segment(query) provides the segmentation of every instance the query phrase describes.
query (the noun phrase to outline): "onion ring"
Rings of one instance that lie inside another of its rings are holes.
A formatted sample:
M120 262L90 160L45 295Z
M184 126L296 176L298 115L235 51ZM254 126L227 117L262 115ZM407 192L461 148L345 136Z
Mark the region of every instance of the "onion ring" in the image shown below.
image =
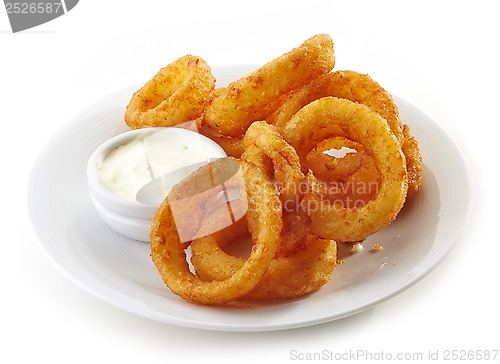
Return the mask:
M210 234L224 228L245 215L247 206L247 196L244 190L245 183L243 173L239 162L231 158L222 158L198 169L172 189L168 195L168 202L172 210L174 220L181 243L188 242L198 237ZM219 215L219 219L210 219L206 218L221 204L225 207L225 215ZM238 195L236 199L229 199L228 193L236 188Z
M391 131L386 120L366 106L343 99L332 97L326 97L314 101L305 106L294 115L283 128L283 136L296 150L299 156L305 156L322 140L330 137L341 136L359 143L373 159L380 174L381 184L376 197L359 208L344 207L342 203L326 201L320 194L313 191L305 195L301 204L309 211L312 221L312 231L319 237L348 242L360 241L386 226L394 220L405 202L408 185L405 158L394 135Z
M276 258L287 255L299 246L309 231L311 220L306 210L305 209L299 208L292 209L287 210L283 207L282 217L283 223L283 227L281 231L278 247L275 257Z
M264 65L260 68L229 84L226 88L222 89L207 108L204 114L204 121L213 129L226 136L238 136L243 134L252 122L266 119L274 110L270 109L268 105L275 104L276 100L318 77L327 73L334 67L335 61L333 49L333 42L329 35L320 34L306 40L302 45Z
M167 197L156 213L152 225L150 238L152 259L166 285L176 294L188 301L203 304L225 304L246 294L255 287L269 267L276 252L280 230L282 226L280 202L273 185L266 175L259 169L249 163L242 161L240 163L245 180L245 189L248 199L248 208L249 228L252 238L255 243L249 258L232 275L221 281L203 281L191 272L186 258L185 247L180 240L173 216L171 205ZM188 181L194 185L193 178L189 177L173 188L182 195L183 185ZM225 157L222 162L216 161L210 164L224 163Z
M336 265L336 256L337 248L335 240L321 239L307 232L296 249L287 254L275 257L266 272L253 290L240 298L250 300L267 300L297 298L316 291L327 283ZM208 281L218 281L227 279L240 269L245 262L243 258L237 257L224 252L223 247L234 240L245 236L246 231L233 229L233 234L216 234L195 240L191 246L192 255L191 260L198 276L202 279Z
M381 182L378 171L372 158L366 152L362 145L342 137L333 137L323 140L307 154L306 158L307 166L312 172L314 176L324 183L322 192L323 196L331 201L341 201L347 207L356 207L357 204L363 204L375 197ZM347 153L344 157L338 158L324 153L334 148L337 152L341 152L343 147L353 149L355 153Z
M361 167L364 154L364 148L359 144L342 137L332 137L323 140L314 148L308 153L305 159L307 168L312 170L315 176L326 182L336 182L340 180L344 180L358 171ZM347 153L340 158L324 153L332 149L339 151L344 147L354 150L354 153Z
M365 105L386 119L404 153L407 160L408 180L408 198L418 191L422 176L422 160L417 141L410 135L408 127L401 122L397 106L394 102L392 96L379 84L367 75L348 70L331 72L312 81L295 92L291 93L278 109L266 120L281 129L298 110L312 101L323 97L330 96L347 99Z
M133 129L148 127L162 127L173 126L199 118L212 99L215 81L210 68L202 58L191 55L186 55L171 63L162 69L138 91L134 93L125 111L125 123Z
M410 128L406 125L404 125L403 133L404 135L404 140L402 146L402 150L405 155L406 159L407 168L408 176L408 198L416 194L420 187L422 179L423 167L423 163L418 143L414 137L410 135Z
M243 136L230 137L224 136L212 129L206 124L203 124L200 117L196 122L198 127L197 131L201 134L209 138L218 144L225 152L228 156L233 157L239 159L241 156L244 150Z
M269 119L268 121L280 128L285 125L292 116L305 105L317 99L328 96L342 98L365 105L385 118L400 144L403 139L403 127L398 115L398 110L390 94L381 86L367 75L358 73L354 71L344 70L346 71L336 71L318 78L305 85L289 96Z
M294 206L300 201L301 190L305 177L301 171L300 160L295 150L286 142L278 131L275 126L270 125L263 121L258 121L251 124L246 133L244 139L245 150L240 158L252 163L261 168L269 175L271 175L270 167L272 162L273 171L280 197L285 206L289 205Z

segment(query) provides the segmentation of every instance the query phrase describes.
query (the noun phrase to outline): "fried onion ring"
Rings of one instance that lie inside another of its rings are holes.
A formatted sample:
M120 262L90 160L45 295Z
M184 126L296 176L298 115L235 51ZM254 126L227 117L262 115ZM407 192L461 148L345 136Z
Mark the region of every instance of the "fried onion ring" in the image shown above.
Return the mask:
M243 136L230 137L224 136L212 129L206 124L203 125L202 118L198 118L196 122L197 126L197 131L201 134L209 138L214 141L225 151L228 156L236 158L240 158L244 150Z
M342 202L331 202L322 198L321 194L312 192L305 195L301 204L309 211L312 221L312 231L319 237L348 242L360 241L386 226L394 220L405 202L408 185L405 158L394 135L391 131L386 120L366 106L348 100L331 97L324 97L308 104L298 111L283 128L283 136L296 150L298 154L304 158L321 140L337 136L344 137L360 144L373 159L380 174L381 185L375 198L362 206L354 208L344 206Z
M283 226L280 236L278 247L275 258L287 255L300 245L304 238L308 233L309 228L311 221L306 210L302 208L286 209L286 205L284 205L282 214Z
M305 85L289 96L269 119L268 121L280 128L285 125L290 118L305 105L317 99L328 96L342 98L365 105L385 118L400 144L403 139L403 127L398 115L398 110L390 94L381 86L367 75L358 73L354 71L344 70L346 71L336 71L318 78Z
M302 45L264 65L260 68L233 82L219 92L204 114L204 121L213 129L225 136L238 136L243 134L252 122L266 119L274 110L270 109L268 105L274 105L276 101L291 91L296 89L318 77L327 73L334 67L335 61L333 49L333 42L329 35L320 34L306 40Z
M367 75L348 70L333 72L318 78L289 95L279 108L266 120L281 129L298 110L312 101L323 97L330 96L347 99L365 105L386 119L404 153L407 160L408 180L408 198L418 191L421 182L422 172L422 160L417 142L409 133L409 128L401 122L397 106L394 102L392 97L382 86Z
M162 69L138 91L134 93L125 111L125 123L133 129L148 127L162 127L173 126L199 118L212 99L215 81L210 68L202 58L191 55L186 55L171 63Z
M372 158L366 152L362 145L342 137L332 137L323 140L307 154L306 158L307 166L316 178L322 182L321 187L317 192L323 194L323 197L331 201L341 201L347 207L355 207L368 201L374 198L377 193L381 182L379 173ZM343 147L347 147L354 151L346 154L342 157L337 157L326 154L325 151L331 151L333 148L337 153L341 152ZM308 180L312 179L309 175Z
M295 150L284 140L282 136L277 130L275 126L270 125L263 121L258 121L251 124L246 133L244 139L244 145L245 149L241 158L250 162L263 169L267 174L271 174L270 166L272 162L273 172L280 195L281 200L285 204L294 204L300 201L301 185L304 181L305 177L301 171L300 160Z
M296 248L287 254L274 258L267 271L252 291L242 297L242 299L255 300L266 300L296 298L316 291L327 283L336 265L336 255L337 247L335 241L326 239L321 239L311 234L307 233ZM235 274L245 264L245 259L231 255L223 251L223 247L237 239L245 236L246 231L233 229L233 234L216 234L195 240L191 246L192 255L191 260L198 276L202 279L208 281L218 281L227 279Z
M407 168L408 176L408 198L416 194L420 187L422 179L423 167L423 163L418 143L414 137L410 135L410 128L406 125L404 125L403 133L404 135L404 140L402 146L402 150L406 157Z
M278 240L282 225L280 201L270 180L262 171L249 163L240 161L245 181L244 189L248 200L249 229L254 243L251 254L240 267L229 276L219 281L204 281L191 272L186 258L185 247L180 241L168 196L157 211L153 220L150 238L152 259L164 282L170 289L174 293L188 301L203 304L225 304L246 294L253 289L270 266L277 249ZM177 193L183 194L185 180L196 186L196 182L190 181L193 177L189 177L174 187ZM225 158L208 164L222 163L229 158ZM206 167L207 172L212 180L213 175L208 173L209 167Z
M361 167L364 154L364 148L359 144L342 137L332 137L323 140L314 148L309 152L305 158L307 169L311 169L316 177L326 182L336 182L340 180L344 180L358 171ZM340 152L344 147L354 150L354 153L347 153L342 158L338 158L325 153L333 149Z

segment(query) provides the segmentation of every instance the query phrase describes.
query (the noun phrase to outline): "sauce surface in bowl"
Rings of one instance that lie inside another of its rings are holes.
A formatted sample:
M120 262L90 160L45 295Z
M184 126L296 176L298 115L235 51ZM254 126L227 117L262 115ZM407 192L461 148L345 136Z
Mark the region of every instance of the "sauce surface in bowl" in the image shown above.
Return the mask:
M197 133L182 129L174 128L166 128L151 133L140 135L134 139L119 145L108 152L101 158L97 172L99 180L104 187L113 193L128 200L136 201L138 192L145 186L154 181L158 181L159 188L154 200L161 201L168 193L173 186L200 166L226 155L221 149L212 141Z

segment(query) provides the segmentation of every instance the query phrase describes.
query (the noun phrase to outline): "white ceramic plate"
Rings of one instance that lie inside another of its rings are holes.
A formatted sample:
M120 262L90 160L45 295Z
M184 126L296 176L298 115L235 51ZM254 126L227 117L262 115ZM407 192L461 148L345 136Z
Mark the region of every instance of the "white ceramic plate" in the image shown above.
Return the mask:
M362 253L353 256L335 270L331 281L319 291L305 298L272 304L249 305L237 304L224 307L208 307L187 303L170 292L164 284L151 260L148 244L128 239L110 230L99 218L93 208L86 180L86 164L94 149L106 140L127 129L123 119L124 110L137 86L113 94L81 112L56 134L40 156L33 170L29 187L29 205L33 226L48 257L67 277L88 292L109 303L134 314L171 324L197 328L233 331L259 331L295 328L334 320L360 312L406 289L431 271L444 257L458 238L467 220L470 208L470 195L467 172L461 155L455 144L441 127L423 113L399 98L395 98L400 110L402 120L411 126L412 134L418 139L425 164L422 188L389 227L369 238ZM224 85L254 68L247 66L218 67L213 70L219 85ZM383 250L376 253L368 252L373 244L382 244Z

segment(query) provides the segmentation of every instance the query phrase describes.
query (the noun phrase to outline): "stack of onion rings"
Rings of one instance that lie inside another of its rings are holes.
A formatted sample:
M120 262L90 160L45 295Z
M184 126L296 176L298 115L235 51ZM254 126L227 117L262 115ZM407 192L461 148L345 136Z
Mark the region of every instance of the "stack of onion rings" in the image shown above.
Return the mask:
M306 234L294 250L285 255L279 255L273 259L268 269L253 290L240 298L248 300L268 300L294 298L308 294L317 290L329 281L331 274L336 266L336 255L337 247L335 241L327 239L321 239L312 234ZM191 260L198 276L202 279L208 281L218 281L227 279L240 270L245 263L245 259L224 252L223 247L234 240L245 236L246 230L240 230L234 235L223 235L222 237L208 236L194 241L191 246L192 255Z
M277 194L270 180L260 169L246 162L240 161L246 185L240 187L247 194L248 202L249 229L254 245L250 255L239 268L234 270L232 274L221 280L206 281L201 279L190 271L185 252L186 245L180 241L169 198L167 197L156 213L150 234L152 259L165 283L174 293L191 302L203 304L223 304L234 300L250 292L256 285L269 268L277 249L279 233L282 227L281 208ZM224 159L211 163L175 186L169 196L186 194L185 184L190 184L194 186L198 185L197 177L201 175L209 175L209 166L226 163ZM194 192L189 187L188 196Z
M174 187L156 213L151 230L151 256L165 284L176 294L188 301L201 304L224 304L236 300L268 300L299 297L320 289L329 279L337 263L337 242L360 242L391 223L402 209L406 199L417 192L421 184L423 165L418 144L407 126L401 122L397 108L390 94L368 76L351 71L331 71L335 64L332 39L327 35L320 34L306 40L303 44L223 88L215 89L215 80L208 65L199 57L187 55L168 65L134 94L125 112L125 121L132 128L189 125L218 143L230 157L213 162L198 170ZM239 199L221 202L220 196L228 189L239 189ZM228 246L246 247L251 251L245 257L228 254ZM357 185L369 186L362 190L350 187ZM191 260L186 259L188 247L191 251Z
M391 96L382 86L365 74L361 74L354 71L344 70L346 71L336 71L316 79L291 94L272 115L268 118L268 122L275 124L279 129L283 128L293 115L304 106L317 99L328 96L343 98L365 105L382 116L387 122L403 151L407 160L408 178L408 198L418 191L421 182L422 172L422 160L416 140L410 135L408 126L403 124L400 119L398 109Z
M252 291L240 298L253 300L294 298L316 291L327 282L336 265L336 241L329 239L321 239L309 231L309 219L305 211L295 207L289 211L282 208L283 227L275 256L267 271ZM278 191L284 207L288 206L287 201L300 202L299 190L305 179L300 169L299 159L295 151L277 131L275 127L264 122L254 122L245 135L245 149L242 159L255 165L270 178L274 175ZM227 279L236 273L245 263L245 259L228 254L223 250L224 246L244 236L247 230L240 228L223 231L194 240L191 246L191 261L197 274L201 279L209 281L218 281ZM280 182L288 183L284 186L280 186ZM248 223L252 221L247 214Z

